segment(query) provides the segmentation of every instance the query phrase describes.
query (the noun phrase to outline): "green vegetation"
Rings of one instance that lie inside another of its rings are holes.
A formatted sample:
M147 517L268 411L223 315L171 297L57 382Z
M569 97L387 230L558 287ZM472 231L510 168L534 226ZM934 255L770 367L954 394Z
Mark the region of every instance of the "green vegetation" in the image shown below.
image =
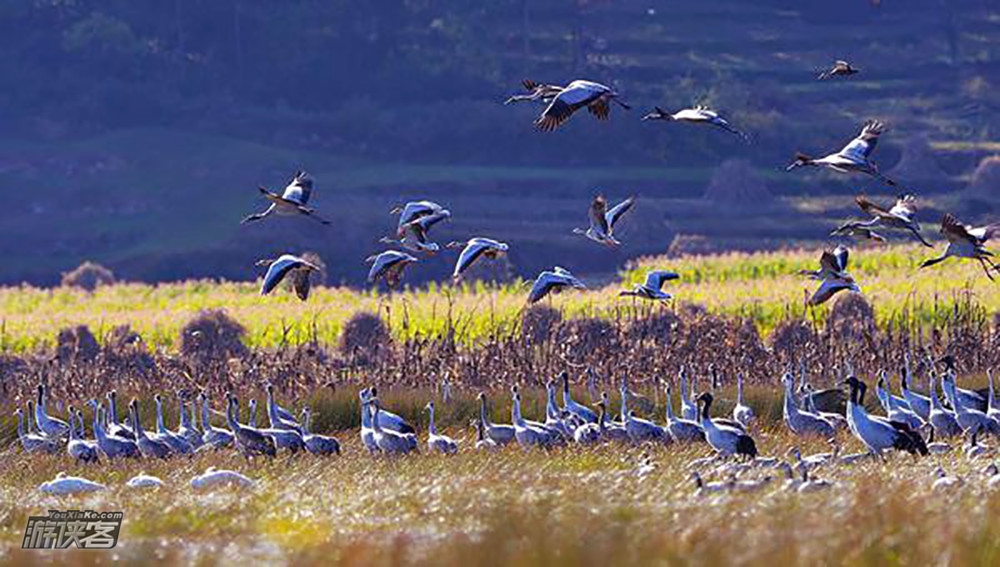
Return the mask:
M57 330L76 324L87 324L100 340L114 326L128 324L152 347L176 349L180 328L201 309L222 308L247 328L246 343L253 347L269 347L317 342L334 346L347 319L358 311L378 312L398 339L452 335L461 343L471 343L516 330L524 308L525 284L518 282L504 286L431 284L391 295L341 288L318 288L305 304L283 290L262 299L253 283L192 281L174 284L114 284L89 293L71 288L40 289L26 286L0 289L0 344L5 351L25 352L53 345ZM714 313L751 319L765 335L781 320L805 314L822 322L829 306L805 313L804 294L812 292L816 284L796 274L798 270L815 267L817 251L792 251L754 254L734 253L716 256L641 259L621 276L621 282L586 292L568 292L548 300L568 318L585 316L614 317L629 313L636 302L617 298L617 290L642 280L647 269L662 268L678 271L682 279L667 285L678 302L701 304ZM856 249L851 260L851 270L861 285L881 326L902 318L920 324L939 324L954 315L954 307L971 302L991 313L1000 310L1000 296L976 263L953 261L933 269L917 270L918 263L929 251L913 246Z

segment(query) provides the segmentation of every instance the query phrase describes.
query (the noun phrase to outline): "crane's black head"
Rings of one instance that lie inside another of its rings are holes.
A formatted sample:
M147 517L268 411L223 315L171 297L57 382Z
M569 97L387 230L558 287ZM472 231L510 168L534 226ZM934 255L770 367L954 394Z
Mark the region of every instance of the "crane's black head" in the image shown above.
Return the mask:
M698 396L697 400L707 405L711 405L714 400L713 395L709 392L705 392Z

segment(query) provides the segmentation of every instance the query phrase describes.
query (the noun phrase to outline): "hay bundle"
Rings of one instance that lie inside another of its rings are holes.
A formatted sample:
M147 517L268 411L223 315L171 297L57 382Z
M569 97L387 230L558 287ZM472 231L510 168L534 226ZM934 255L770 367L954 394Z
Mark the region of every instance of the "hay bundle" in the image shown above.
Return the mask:
M909 139L903 148L902 155L899 161L889 172L889 176L912 182L933 182L945 179L949 176L938 164L933 150L926 134L917 134Z
M540 344L549 340L562 320L561 314L557 309L544 305L534 305L525 310L521 320L520 332L522 340L530 344Z
M781 355L788 360L796 360L801 353L807 348L818 344L818 338L812 327L807 321L800 319L792 319L783 321L776 326L771 335L770 340L771 347L774 352Z
M995 155L984 158L979 164L974 171L967 190L971 194L977 197L995 199L1000 198L1000 155Z
M233 319L222 309L210 309L201 311L184 326L181 331L181 354L193 358L199 362L222 361L232 358L242 358L248 354L248 350L242 341L246 331L244 327L237 321Z
M555 340L565 348L567 354L574 359L582 359L594 354L609 352L617 342L617 333L615 328L609 321L599 318L586 317L564 321L557 330Z
M727 160L717 167L704 193L703 198L723 207L758 208L769 205L773 201L773 197L763 180L752 167L748 160L735 158Z
M86 261L72 271L63 273L61 280L61 285L67 287L77 287L90 292L94 291L98 286L114 284L116 280L114 274L108 269L96 263Z
M841 342L850 341L864 341L873 337L877 332L873 308L861 294L855 293L840 294L834 302L826 323L826 333Z
M86 325L78 325L78 326L62 329L57 336L57 359L62 362L89 362L94 360L100 352L100 347L95 337Z
M351 359L354 364L367 365L372 364L380 354L391 346L391 336L388 329L383 320L374 313L366 312L357 312L345 324L340 341L340 352Z

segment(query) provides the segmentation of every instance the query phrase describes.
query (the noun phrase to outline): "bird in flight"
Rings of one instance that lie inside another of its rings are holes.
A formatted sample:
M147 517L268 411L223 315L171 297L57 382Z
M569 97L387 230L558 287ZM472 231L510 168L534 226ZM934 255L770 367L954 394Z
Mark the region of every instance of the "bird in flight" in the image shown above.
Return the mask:
M495 259L508 251L508 244L488 238L479 237L475 237L464 242L456 241L448 244L447 248L463 248L456 263L452 277L454 282L460 281L462 274L481 258Z
M839 77L846 77L860 72L859 69L852 67L850 63L844 60L836 60L831 68L823 71L817 78L819 80L824 80Z
M870 221L851 221L835 229L831 234L840 235L851 233L858 231L862 233L878 227L907 230L920 242L927 247L933 246L921 235L919 225L914 218L916 213L915 198L912 194L905 194L899 196L893 206L888 209L878 205L861 194L854 199L861 210L871 216ZM878 233L873 233L875 239L882 238Z
M989 279L994 280L991 270L1000 272L1000 267L992 260L993 254L984 247L985 243L1000 234L1000 223L978 227L962 224L953 214L946 214L942 219L940 232L947 239L948 244L944 252L941 256L924 261L920 267L925 268L941 262L949 257L973 259L979 261Z
M868 120L864 125L859 135L837 152L818 158L813 158L801 152L797 153L795 159L785 170L789 171L804 166L825 167L841 173L857 172L871 176L882 181L891 186L898 185L895 181L881 174L870 158L880 136L885 130L884 124L874 120Z
M679 275L677 273L668 271L651 271L647 273L644 283L635 285L632 289L619 291L619 296L629 296L647 299L664 301L672 299L672 295L661 290L665 282L678 279Z
M246 216L240 223L243 224L262 219L272 214L287 215L304 215L327 225L331 223L316 214L315 210L307 206L313 189L314 183L311 177L303 171L297 171L289 183L280 195L272 192L260 185L259 190L271 203L265 211Z
M581 234L594 241L609 246L617 246L621 243L613 236L615 226L622 217L626 213L634 206L635 197L631 196L608 210L606 197L599 194L593 199L589 210L590 224L587 229L577 228L572 229L574 234Z
M548 105L563 89L562 86L547 84L541 84L529 79L523 79L522 84L528 94L516 94L509 97L503 104L507 105L518 102L540 101Z
M317 265L311 263L300 257L289 254L284 254L276 259L261 259L255 265L262 267L266 266L267 270L260 291L260 295L267 295L287 277L292 278L292 287L298 298L303 301L308 299L311 285L310 278L311 273L320 269Z
M709 109L707 106L699 105L692 108L686 108L672 114L665 111L657 106L650 112L643 116L642 120L660 120L686 122L696 124L705 124L712 125L738 136L745 141L749 141L748 135L732 126L727 120L723 118L716 111Z
M534 124L540 131L553 131L565 122L578 110L585 107L599 120L608 120L610 113L610 104L612 100L624 109L629 110L630 106L619 99L619 94L609 87L598 83L584 80L575 80L556 94Z
M807 305L816 306L826 302L840 291L848 290L857 292L861 291L854 279L847 271L849 252L846 247L839 246L832 251L826 250L822 253L820 260L820 270L803 270L799 273L821 282L819 287L807 301Z
M527 302L530 304L536 303L551 293L558 293L567 288L586 289L586 285L574 276L566 269L556 266L550 271L545 271L541 272L534 282L528 297Z

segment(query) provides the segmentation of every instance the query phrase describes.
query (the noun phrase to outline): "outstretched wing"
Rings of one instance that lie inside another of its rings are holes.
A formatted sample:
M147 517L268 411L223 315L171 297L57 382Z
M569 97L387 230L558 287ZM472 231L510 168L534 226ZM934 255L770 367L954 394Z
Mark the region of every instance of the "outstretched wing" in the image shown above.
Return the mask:
M293 202L301 206L305 206L310 199L313 186L313 180L304 171L297 171L291 181L285 188L282 195L283 199Z
M297 269L292 272L291 276L292 278L292 286L296 295L301 301L305 301L308 299L311 287L311 269Z
M607 223L609 227L613 228L620 218L631 209L635 201L634 195L629 197L606 212L605 217Z
M595 228L605 235L609 234L610 228L607 218L607 202L604 196L599 194L593 200L589 209L589 214L591 226Z
M644 286L651 289L661 290L664 283L667 281L679 279L679 275L677 273L668 271L652 271L647 274L645 281Z
M849 259L849 253L848 249L844 246L837 246L833 252L833 255L837 263L838 271L842 272L847 270L848 263Z
M884 125L878 121L870 120L865 123L860 134L849 143L838 153L842 156L849 159L860 162L864 162L868 160L870 155L876 146L879 136L884 132Z
M557 285L556 283L558 276L552 272L547 271L543 271L536 279L529 294L527 301L530 304L536 303L546 296Z
M292 255L286 254L281 256L269 266L264 278L260 292L260 295L266 295L272 291L286 276L291 271L305 264L302 259Z
M959 221L955 216L949 213L944 215L941 225L941 234L950 242L955 242L968 241L978 246L979 240L971 234L966 226Z
M453 272L453 279L459 279L462 273L470 267L490 246L484 242L471 239L460 254Z
M540 116L535 122L536 127L543 131L552 131L562 124L578 109L587 106L602 95L604 91L594 87L593 84L579 81L574 81L555 96Z
M913 216L916 212L915 199L912 195L906 194L899 197L893 207L889 210L889 214L908 220L911 220Z
M610 110L609 102L605 99L598 99L598 100L587 106L590 113L600 120L606 120L609 118Z
M876 204L863 195L855 196L855 200L860 209L871 216L885 216L889 214L889 211Z
M841 271L839 261L835 254L828 250L824 250L820 259L821 271L823 272L822 277L828 277Z

